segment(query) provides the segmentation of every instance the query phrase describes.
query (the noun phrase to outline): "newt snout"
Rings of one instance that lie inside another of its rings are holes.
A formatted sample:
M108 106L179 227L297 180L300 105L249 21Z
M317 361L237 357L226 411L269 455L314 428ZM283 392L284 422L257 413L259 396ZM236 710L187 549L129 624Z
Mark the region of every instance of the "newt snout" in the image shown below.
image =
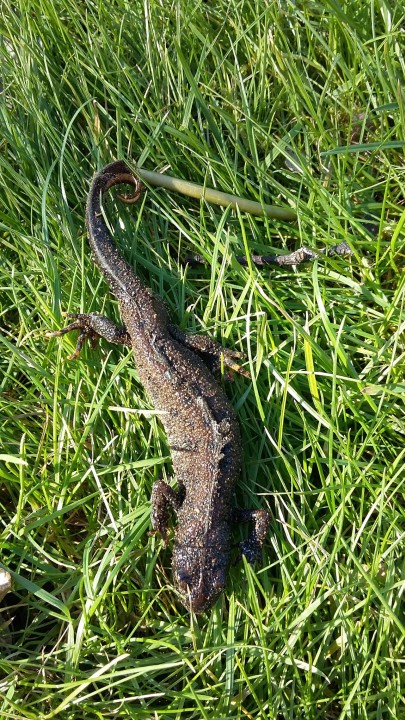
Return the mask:
M229 552L224 551L221 546L220 553L218 546L205 548L179 545L175 544L173 552L173 573L176 584L180 592L182 604L196 614L200 614L213 605L225 587L227 569L229 565Z

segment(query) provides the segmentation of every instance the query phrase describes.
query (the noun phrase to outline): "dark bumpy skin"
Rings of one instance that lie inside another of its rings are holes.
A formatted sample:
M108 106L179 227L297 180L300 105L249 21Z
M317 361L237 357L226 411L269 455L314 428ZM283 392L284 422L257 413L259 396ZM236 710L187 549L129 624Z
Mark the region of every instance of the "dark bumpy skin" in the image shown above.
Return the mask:
M161 480L154 484L152 495L152 526L166 542L170 507L177 513L178 524L175 533L173 556L173 573L183 604L194 613L203 612L211 606L224 588L231 552L231 527L234 522L254 521L253 532L240 549L250 562L258 557L268 528L269 516L266 511L236 511L232 509L234 487L240 471L241 438L233 409L213 374L222 358L227 365L235 368L238 354L224 349L208 338L184 334L170 323L165 306L140 280L118 251L109 234L101 209L101 199L108 189L115 185L128 183L135 188L134 196L122 200L132 201L138 198L143 188L124 162L118 161L110 164L95 176L90 187L86 211L86 221L93 257L118 300L124 327L117 327L110 319L94 314L73 315L74 321L55 336L79 328L79 338L74 358L87 338L93 346L100 337L132 347L140 379L156 409L161 413L161 420L167 434L178 487L177 492Z

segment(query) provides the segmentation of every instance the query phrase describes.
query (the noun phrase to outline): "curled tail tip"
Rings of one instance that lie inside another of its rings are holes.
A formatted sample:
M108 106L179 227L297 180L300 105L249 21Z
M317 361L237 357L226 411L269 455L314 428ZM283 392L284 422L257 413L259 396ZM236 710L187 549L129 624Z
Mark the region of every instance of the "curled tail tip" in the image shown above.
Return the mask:
M127 203L133 203L138 200L144 188L144 185L135 173L135 168L130 166L123 160L115 160L105 166L95 174L92 180L89 191L87 206L90 210L97 196L96 204L98 207L98 200L100 193L105 194L112 186L123 184L128 184L135 188L134 193L128 196L124 195L118 195L119 199Z

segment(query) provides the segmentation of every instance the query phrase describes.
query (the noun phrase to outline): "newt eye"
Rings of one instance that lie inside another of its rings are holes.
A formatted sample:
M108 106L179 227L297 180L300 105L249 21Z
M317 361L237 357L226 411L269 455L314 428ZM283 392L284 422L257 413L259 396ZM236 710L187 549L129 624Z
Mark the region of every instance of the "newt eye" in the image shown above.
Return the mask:
M178 574L178 582L182 584L184 583L185 584L190 585L192 579L190 574L184 571L179 571Z

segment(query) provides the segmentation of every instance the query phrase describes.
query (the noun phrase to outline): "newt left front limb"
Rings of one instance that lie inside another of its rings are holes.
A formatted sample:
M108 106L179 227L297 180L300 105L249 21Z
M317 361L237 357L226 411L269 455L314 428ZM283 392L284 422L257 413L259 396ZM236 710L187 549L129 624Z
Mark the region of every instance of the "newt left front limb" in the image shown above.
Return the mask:
M233 512L233 522L236 524L249 522L253 522L253 527L247 539L239 544L240 554L245 556L248 562L251 564L260 559L263 544L267 534L271 519L270 513L266 510L251 510L236 508Z

